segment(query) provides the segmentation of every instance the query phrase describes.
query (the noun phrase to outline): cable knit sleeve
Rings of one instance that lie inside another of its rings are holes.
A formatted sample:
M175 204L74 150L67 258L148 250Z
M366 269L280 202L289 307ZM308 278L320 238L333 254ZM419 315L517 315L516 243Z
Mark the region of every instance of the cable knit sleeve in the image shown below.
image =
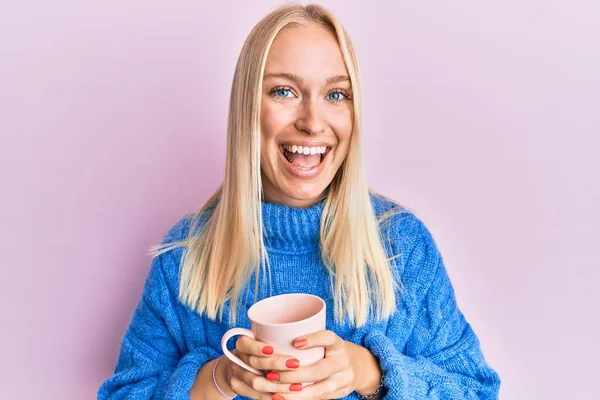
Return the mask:
M414 299L413 306L414 321L412 330L407 338L403 336L406 313L397 312L388 323L386 330L374 329L367 333L362 343L379 359L381 368L384 373L385 398L390 400L451 399L497 399L500 383L498 374L488 366L482 354L477 336L458 308L453 289L442 258L430 233L424 225L414 217L416 230L419 234L415 245L407 258L403 275L409 283L405 286L409 297ZM403 301L399 307L406 307Z
M192 350L188 350L184 340L180 317L181 310L177 310L176 278L173 274L178 270L181 249L175 249L155 257L152 261L141 298L122 341L117 363L113 374L101 386L98 393L98 400L137 399L189 399L189 392L202 365L220 355L207 346L203 327L197 329L199 345ZM167 234L167 241L181 229L181 222Z

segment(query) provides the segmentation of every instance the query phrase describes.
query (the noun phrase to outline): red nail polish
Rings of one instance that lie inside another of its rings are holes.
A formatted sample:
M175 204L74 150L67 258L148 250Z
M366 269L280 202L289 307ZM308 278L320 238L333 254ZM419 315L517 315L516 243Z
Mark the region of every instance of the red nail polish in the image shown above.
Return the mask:
M266 376L266 378L270 381L279 381L280 378L278 372L270 371Z
M294 383L289 386L290 391L301 391L303 387L301 383Z
M283 397L278 394L274 394L272 397L272 400L286 400Z
M291 368L297 368L300 366L299 361L300 360L294 359L288 359L286 362L286 367Z
M296 339L293 344L295 348L301 348L307 344L307 340L303 338L299 339Z
M268 355L272 355L274 351L273 347L269 346L266 346L262 348L262 350L263 354Z

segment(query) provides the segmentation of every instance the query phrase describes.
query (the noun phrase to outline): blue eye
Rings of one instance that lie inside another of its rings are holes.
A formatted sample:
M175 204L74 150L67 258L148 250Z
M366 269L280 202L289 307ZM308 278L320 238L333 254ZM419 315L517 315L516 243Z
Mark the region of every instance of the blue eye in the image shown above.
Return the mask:
M290 92L290 90L286 88L277 88L279 89L275 89L273 92L276 96L281 97L287 98L289 97L284 94Z
M347 95L339 91L337 91L329 94L328 96L337 95L337 97L336 98L332 98L330 97L331 100L336 101L342 101L346 99L347 99Z

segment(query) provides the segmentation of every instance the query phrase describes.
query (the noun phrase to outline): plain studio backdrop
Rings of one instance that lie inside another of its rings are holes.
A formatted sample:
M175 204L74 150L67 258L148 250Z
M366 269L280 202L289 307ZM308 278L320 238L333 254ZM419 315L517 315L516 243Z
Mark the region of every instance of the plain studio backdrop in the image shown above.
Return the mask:
M599 269L600 181L600 7L596 1L525 1L479 2L337 1L321 2L339 16L356 45L364 86L364 149L371 186L412 208L431 230L444 256L460 307L478 334L486 360L502 375L501 399L596 399L600 372ZM147 251L173 223L206 199L223 178L227 110L233 71L242 44L254 23L280 3L273 1L51 1L19 0L0 3L0 298L0 399L93 399L100 383L113 372L122 337L140 297L150 260Z

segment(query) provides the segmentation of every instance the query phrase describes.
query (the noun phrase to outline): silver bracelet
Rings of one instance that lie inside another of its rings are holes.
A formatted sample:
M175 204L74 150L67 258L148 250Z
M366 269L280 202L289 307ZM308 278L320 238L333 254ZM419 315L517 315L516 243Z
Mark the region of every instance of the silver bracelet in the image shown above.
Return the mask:
M359 393L357 393L359 399L364 400L369 400L378 395L384 387L384 378L385 374L382 373L380 384L376 390L376 391L368 395L364 396L363 396Z
M214 365L212 370L212 374L213 382L215 387L219 392L222 396L228 399L233 399L238 396L236 395L232 397L231 397L225 394L218 385L216 379L216 369L221 357L219 357Z

